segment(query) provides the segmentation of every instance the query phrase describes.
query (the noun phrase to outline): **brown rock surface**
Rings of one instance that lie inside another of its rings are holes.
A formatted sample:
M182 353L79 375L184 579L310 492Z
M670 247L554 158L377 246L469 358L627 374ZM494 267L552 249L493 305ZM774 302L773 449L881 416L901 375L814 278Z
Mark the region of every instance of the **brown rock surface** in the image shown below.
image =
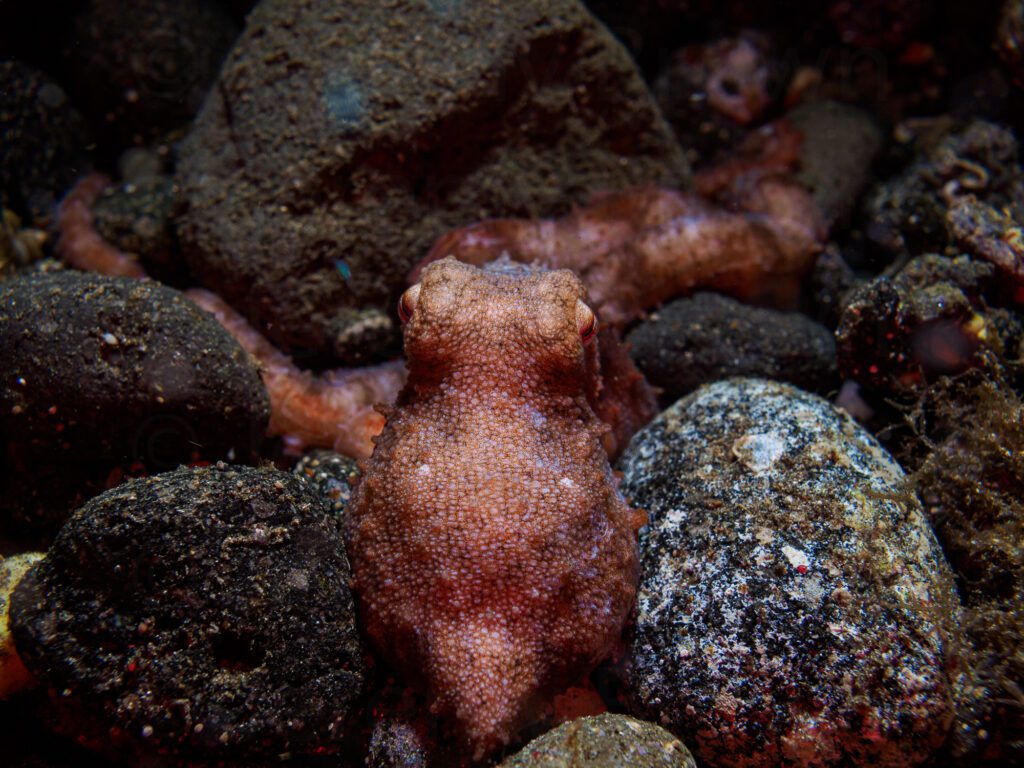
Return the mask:
M229 300L281 347L328 355L360 306L389 304L403 285L408 268L444 230L485 217L552 215L600 190L619 189L646 182L681 184L689 177L685 161L627 53L578 1L505 3L387 3L266 0L254 9L186 143L178 176L184 205L179 232L192 267L204 284Z

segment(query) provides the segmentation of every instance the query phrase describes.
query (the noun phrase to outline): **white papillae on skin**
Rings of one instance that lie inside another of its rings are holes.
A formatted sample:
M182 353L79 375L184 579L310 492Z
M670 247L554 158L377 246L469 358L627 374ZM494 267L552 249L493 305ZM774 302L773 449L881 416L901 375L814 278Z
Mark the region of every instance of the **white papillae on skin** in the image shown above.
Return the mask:
M349 507L347 539L364 626L378 651L411 681L425 684L436 712L451 722L477 760L509 742L549 696L591 669L613 647L634 599L638 573L635 531L643 516L628 508L617 489L600 439L605 430L586 401L587 373L577 317L583 286L570 272L533 270L506 262L485 271L447 259L425 268L404 338L410 378L392 411Z

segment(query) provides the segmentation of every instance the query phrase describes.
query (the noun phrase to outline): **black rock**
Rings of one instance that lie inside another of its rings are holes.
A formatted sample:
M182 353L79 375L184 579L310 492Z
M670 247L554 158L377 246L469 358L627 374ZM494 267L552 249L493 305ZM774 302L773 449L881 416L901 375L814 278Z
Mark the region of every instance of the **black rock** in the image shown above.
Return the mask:
M84 122L63 89L44 74L16 61L0 61L0 190L2 207L11 208L23 217L32 217L30 223L42 224L49 220L55 203L75 178L88 170L91 161L87 149L89 138Z
M364 685L364 661L354 621L349 568L337 522L313 492L289 473L219 465L208 469L184 469L127 483L90 501L67 523L44 559L22 579L11 598L11 621L18 652L30 671L53 691L53 706L63 712L58 729L91 737L99 747L144 757L165 754L207 761L267 758L286 752L337 750Z
M128 474L164 471L184 463L226 458L244 462L254 459L269 420L269 396L252 361L226 330L177 291L153 282L61 271L24 275L0 284L0 357L6 366L0 385L0 439L8 457L0 477L6 491L0 498L0 525L6 538L36 547L45 542L78 505Z
M834 340L828 329L804 315L753 307L717 294L702 293L669 303L650 316L628 335L632 356L650 383L663 390L662 400L670 402L706 383L738 375L758 376L789 382L808 390L824 393L837 386Z
M6 366L0 387L0 436L21 455L49 461L72 460L120 462L140 460L152 470L166 469L185 461L226 457L247 458L261 440L269 415L269 399L255 367L236 341L211 317L177 291L153 282L61 271L22 276L0 285L0 357Z

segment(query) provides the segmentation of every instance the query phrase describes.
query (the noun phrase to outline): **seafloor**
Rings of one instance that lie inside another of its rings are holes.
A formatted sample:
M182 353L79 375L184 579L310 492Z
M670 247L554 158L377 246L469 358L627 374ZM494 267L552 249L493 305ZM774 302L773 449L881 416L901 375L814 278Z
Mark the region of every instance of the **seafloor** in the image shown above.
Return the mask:
M1024 3L1019 0L643 0L636 2L433 0L3 0L0 15L0 766L431 766L988 767L1024 765L1024 174Z

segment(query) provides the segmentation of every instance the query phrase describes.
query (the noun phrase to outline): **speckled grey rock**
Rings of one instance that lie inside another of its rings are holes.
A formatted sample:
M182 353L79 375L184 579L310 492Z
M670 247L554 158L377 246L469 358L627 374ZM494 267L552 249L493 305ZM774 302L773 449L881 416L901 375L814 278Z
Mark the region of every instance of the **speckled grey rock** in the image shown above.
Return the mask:
M359 474L358 464L356 460L328 450L314 450L302 457L293 469L293 473L310 486L326 505L341 518L350 500L353 486Z
M606 713L601 715L579 718L565 723L528 743L523 749L500 764L499 768L617 768L624 766L639 768L695 768L696 764L688 749L676 738L659 726L624 715Z
M702 384L733 376L756 376L785 381L809 390L823 393L838 386L834 340L830 331L810 318L797 312L783 312L749 306L730 298L712 293L700 293L690 297L671 302L649 316L629 334L630 354L651 385L662 389L663 401L670 402L690 392Z
M824 400L783 384L758 379L732 379L703 387L666 411L635 437L621 463L624 494L651 516L641 534L642 574L636 623L629 650L631 698L635 710L685 739L699 759L715 766L911 766L927 758L944 740L953 715L951 674L961 645L952 575L916 498L905 489L903 471L867 432Z
M680 185L689 177L685 158L626 51L576 0L525 0L515 3L301 0L264 0L249 13L244 30L183 146L178 171L183 207L175 226L195 276L243 312L282 348L345 358L354 352L343 347L352 326L366 324L358 309L376 307L390 313L410 267L445 230L487 217L556 215L598 190L616 190L647 182Z

